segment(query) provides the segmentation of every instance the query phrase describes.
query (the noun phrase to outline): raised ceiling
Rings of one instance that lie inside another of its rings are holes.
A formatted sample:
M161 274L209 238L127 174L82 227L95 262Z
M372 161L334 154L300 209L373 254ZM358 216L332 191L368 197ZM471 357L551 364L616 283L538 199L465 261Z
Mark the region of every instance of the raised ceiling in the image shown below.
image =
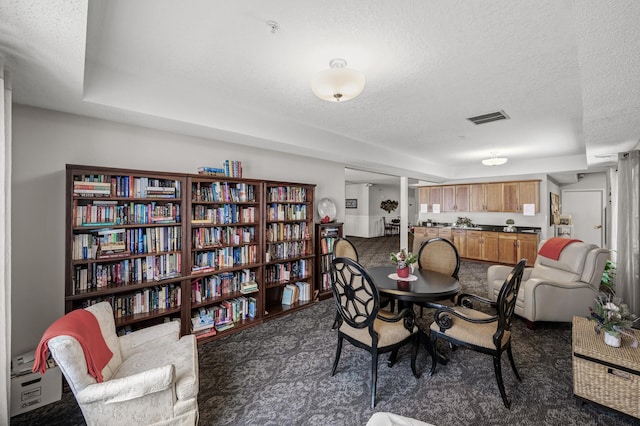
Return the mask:
M614 163L616 153L636 147L640 136L640 3L636 0L569 0L415 1L354 0L350 1L274 0L217 1L139 0L79 1L10 0L0 3L0 51L11 74L14 101L18 103L151 127L179 133L339 161L352 168L432 181L533 173L585 172ZM343 103L328 103L313 96L309 81L334 58L342 58L365 74L366 86L359 98ZM467 117L503 110L510 119L479 125L472 124ZM479 163L493 151L510 158L505 166L485 167ZM280 28L273 33L267 21L276 21Z

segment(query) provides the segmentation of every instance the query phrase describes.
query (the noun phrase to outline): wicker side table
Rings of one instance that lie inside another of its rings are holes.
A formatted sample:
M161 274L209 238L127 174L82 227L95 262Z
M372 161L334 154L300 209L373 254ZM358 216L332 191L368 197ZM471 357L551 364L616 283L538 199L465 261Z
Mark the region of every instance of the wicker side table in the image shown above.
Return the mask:
M623 335L621 347L615 348L605 344L603 334L596 334L594 330L594 322L582 317L574 317L572 331L572 355L574 395L583 401L590 401L640 419L640 348L631 348L631 338ZM636 338L640 339L640 331L634 331Z

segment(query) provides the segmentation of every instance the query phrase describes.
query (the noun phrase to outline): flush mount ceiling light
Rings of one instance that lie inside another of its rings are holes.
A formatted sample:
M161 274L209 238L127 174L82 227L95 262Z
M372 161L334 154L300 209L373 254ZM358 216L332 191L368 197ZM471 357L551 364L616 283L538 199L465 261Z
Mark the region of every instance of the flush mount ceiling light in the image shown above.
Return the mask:
M321 99L332 102L343 102L355 98L363 91L365 84L365 80L364 76L360 71L346 67L347 63L345 59L334 59L329 63L330 68L320 72L312 79L311 86L313 93Z
M496 166L504 164L508 161L508 159L504 157L497 157L497 152L491 152L491 157L486 159L482 159L482 164L486 166Z

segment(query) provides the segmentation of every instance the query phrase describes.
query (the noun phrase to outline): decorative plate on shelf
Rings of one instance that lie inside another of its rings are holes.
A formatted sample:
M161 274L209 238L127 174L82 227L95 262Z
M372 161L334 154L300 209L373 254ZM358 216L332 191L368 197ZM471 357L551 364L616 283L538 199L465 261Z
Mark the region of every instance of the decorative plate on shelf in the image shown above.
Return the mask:
M318 203L317 207L320 218L321 219L328 215L330 221L335 220L337 211L335 203L331 199L327 198L322 198Z

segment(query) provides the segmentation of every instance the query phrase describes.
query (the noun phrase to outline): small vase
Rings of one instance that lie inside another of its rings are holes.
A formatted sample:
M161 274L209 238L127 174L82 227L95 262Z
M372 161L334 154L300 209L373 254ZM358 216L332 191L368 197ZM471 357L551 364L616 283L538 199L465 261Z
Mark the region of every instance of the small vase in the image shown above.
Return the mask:
M404 268L399 268L397 269L397 273L398 277L403 278L408 278L409 276L409 267L402 267Z
M604 336L604 342L608 345L614 347L620 347L621 345L621 339L619 335L617 335L617 336L605 331Z

